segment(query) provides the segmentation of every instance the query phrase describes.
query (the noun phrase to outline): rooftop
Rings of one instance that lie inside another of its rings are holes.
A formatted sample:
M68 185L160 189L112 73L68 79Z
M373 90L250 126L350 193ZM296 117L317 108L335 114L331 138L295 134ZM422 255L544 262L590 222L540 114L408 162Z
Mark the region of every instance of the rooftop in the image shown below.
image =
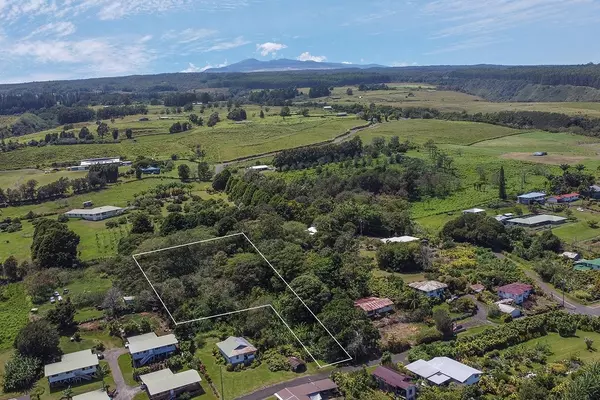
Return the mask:
M485 290L485 286L481 284L472 284L474 285L470 285L470 288L475 291L478 292Z
M579 257L579 254L575 252L572 252L566 251L560 254L562 255L560 256L571 259L575 259Z
M378 366L371 374L379 378L391 386L407 389L415 384L411 380L409 376L402 374L390 368L383 366Z
M551 198L562 199L570 198L574 197L578 197L579 195L579 193L568 193L570 194L555 195L551 196Z
M503 303L503 302L500 301L495 303L498 307L501 312L508 314L512 314L512 312L516 310L516 308L508 304Z
M45 365L44 370L45 377L62 373L73 371L79 369L97 365L99 364L98 358L90 349L80 351L63 355L60 362Z
M370 297L359 299L354 302L354 306L360 308L366 312L373 311L386 307L394 305L390 299L386 298Z
M429 281L423 281L410 283L409 286L415 289L426 292L429 292L440 289L444 289L448 287L448 285L444 283L437 281L431 280Z
M583 259L585 260L576 261L575 264L576 265L584 264L589 265L600 266L600 258L596 258L598 259L588 260Z
M322 392L337 389L337 385L330 379L324 379L318 381L310 382L302 385L286 388L276 393L275 395L278 399L285 400L315 400L320 398L312 395Z
M257 165L253 166L250 166L249 169L256 170L262 170L271 168L267 165Z
M447 357L436 357L429 361L419 360L405 366L408 370L435 383L439 384L445 382L450 378L462 383L475 374L480 374L483 372Z
M421 240L419 238L410 236L402 236L398 237L393 237L380 239L384 243L404 243Z
M508 284L497 288L498 293L499 291L515 295L519 295L523 294L528 291L530 291L534 288L531 285L518 282Z
M129 349L132 354L142 352L148 350L171 345L176 345L178 342L174 334L169 334L158 337L154 332L151 332L143 335L133 336L128 338L129 345Z
M254 353L258 350L248 342L245 338L241 337L236 337L230 336L225 340L216 344L222 352L229 357L252 353Z
M67 212L64 214L101 214L106 212L123 210L123 208L114 206L100 206L102 207L97 207L89 209L74 209Z
M101 390L97 390L95 391L89 392L78 395L72 397L72 400L110 400L110 398L106 392Z
M524 198L528 199L533 198L545 197L546 195L545 193L541 192L531 192L529 193L523 194L518 196L518 198Z
M544 214L542 215L538 215L522 218L514 218L509 220L508 222L526 225L534 225L546 222L550 223L551 222L561 222L566 220L568 218L552 215L548 215Z
M140 376L140 380L145 384L148 392L151 396L197 383L201 382L201 378L196 370L188 370L175 374L169 369L164 369L158 371Z
M476 213L474 214L480 213L484 213L485 211L484 209L478 208L470 208L472 209L463 210L463 213Z

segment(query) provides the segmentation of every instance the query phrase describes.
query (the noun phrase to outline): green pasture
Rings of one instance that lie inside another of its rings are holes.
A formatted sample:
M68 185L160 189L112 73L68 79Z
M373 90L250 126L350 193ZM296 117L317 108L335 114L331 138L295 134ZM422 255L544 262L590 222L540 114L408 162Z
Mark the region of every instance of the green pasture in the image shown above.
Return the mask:
M556 333L552 332L545 336L528 341L522 346L530 347L534 347L539 343L544 343L549 345L553 354L548 357L548 362L554 362L564 360L570 358L573 354L579 357L585 362L592 362L600 359L600 353L597 348L600 344L600 334L593 332L586 332L578 330L575 337L563 338ZM592 351L587 350L584 340L585 337L591 338L594 342Z
M29 320L29 313L32 306L31 302L26 294L23 283L16 283L1 287L0 293L1 295L0 308L0 350L8 349L12 347L14 339L19 331Z

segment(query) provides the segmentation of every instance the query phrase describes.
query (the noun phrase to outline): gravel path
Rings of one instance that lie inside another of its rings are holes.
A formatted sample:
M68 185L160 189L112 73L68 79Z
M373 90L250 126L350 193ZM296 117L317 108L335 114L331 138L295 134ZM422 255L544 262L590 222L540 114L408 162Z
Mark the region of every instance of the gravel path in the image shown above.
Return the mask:
M118 358L129 351L125 348L118 348L107 350L103 353L105 361L107 361L110 367L112 375L116 385L116 393L115 400L130 400L141 391L141 387L131 387L127 385L118 364Z

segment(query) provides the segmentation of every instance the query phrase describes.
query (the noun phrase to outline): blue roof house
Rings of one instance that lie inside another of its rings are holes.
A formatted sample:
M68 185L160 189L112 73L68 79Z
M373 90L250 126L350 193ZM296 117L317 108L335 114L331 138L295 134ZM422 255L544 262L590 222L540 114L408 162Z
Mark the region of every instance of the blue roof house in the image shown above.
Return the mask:
M542 192L532 192L524 194L518 196L518 203L528 205L536 203L543 204L545 201L546 194Z

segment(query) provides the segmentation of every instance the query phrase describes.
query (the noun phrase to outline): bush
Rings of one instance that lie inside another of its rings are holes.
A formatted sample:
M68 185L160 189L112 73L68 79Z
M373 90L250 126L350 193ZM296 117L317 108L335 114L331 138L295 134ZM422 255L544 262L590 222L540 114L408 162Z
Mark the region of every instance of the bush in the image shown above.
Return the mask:
M170 204L165 208L170 212L181 212L182 210L182 206L178 204Z
M488 317L491 318L498 318L501 316L501 312L498 306L499 305L493 304L488 307Z
M9 392L24 391L31 388L37 380L40 373L41 363L35 358L17 355L6 363L4 377L3 390L5 393Z
M58 214L57 220L58 222L65 223L69 221L69 217L64 214L60 214L59 216Z
M513 317L509 314L503 314L501 318L501 321L505 322L503 323L508 323L512 321L513 319Z
M417 334L416 339L417 344L426 344L441 340L443 339L443 335L437 329L433 328L427 328L422 330Z

